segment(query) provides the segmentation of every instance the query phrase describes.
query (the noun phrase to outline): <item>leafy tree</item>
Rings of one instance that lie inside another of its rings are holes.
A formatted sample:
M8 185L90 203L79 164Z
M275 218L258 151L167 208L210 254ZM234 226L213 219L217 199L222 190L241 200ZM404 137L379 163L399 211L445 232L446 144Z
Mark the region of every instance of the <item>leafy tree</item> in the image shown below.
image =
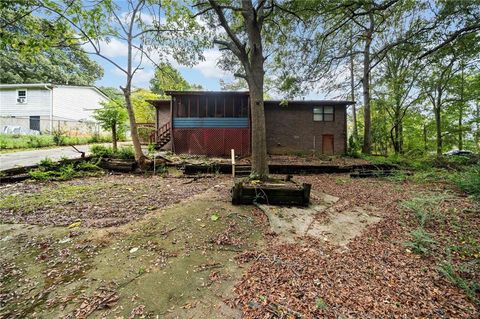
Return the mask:
M56 21L52 22L44 18L28 14L27 7L21 5L23 1L17 2L10 1L2 5L0 12L0 23L2 27L2 36L0 56L0 83L48 83L78 85L93 85L95 81L103 76L103 70L99 64L91 60L84 51L73 49L69 46L78 42L74 39L70 38L74 33L71 27L60 23ZM19 14L26 15L18 22Z
M275 36L279 34L278 29L282 25L274 20L280 18L279 13L291 14L289 10L285 11L279 1L260 1L244 0L240 2L234 1L225 1L210 0L206 1L196 1L197 16L202 16L215 33L214 44L218 45L220 50L227 52L223 57L222 64L224 68L233 71L235 76L245 80L248 85L250 96L250 107L252 135L252 177L263 179L268 176L268 170L266 140L264 105L265 75L265 64L269 47L265 44L276 43Z
M174 90L202 90L202 85L189 84L187 80L183 78L179 71L173 68L171 64L163 62L156 67L155 74L154 78L150 82L151 87L151 91L162 96L166 98L165 91Z
M99 89L101 91L111 99L121 99L123 96L122 92L118 89L113 87L110 87L100 86Z
M77 46L77 49L88 48L87 53L94 54L109 62L125 76L125 83L121 88L129 118L132 140L135 152L135 158L141 167L146 166L147 158L143 153L138 135L131 97L133 89L132 82L134 77L141 68L145 59L155 63L153 57L156 52L160 57L164 54L171 54L178 61L188 64L198 59L201 55L200 48L204 46L198 35L202 34L202 29L191 16L190 10L182 3L174 1L157 2L144 0L129 0L122 2L122 6L112 1L101 1L92 6L84 6L83 1L43 1L37 0L30 4L29 9L42 12L51 19L48 21L61 21L63 25L70 25L75 31L75 38L78 42L86 44L81 48ZM117 41L126 46L126 64L120 63L110 58L103 49L105 44L111 41Z
M122 100L117 98L118 99L113 99L103 102L102 103L103 108L95 110L94 117L100 124L103 129L111 132L112 138L113 150L117 152L117 142L121 133L124 129L128 116L126 109L122 102Z
M136 118L139 123L155 123L156 118L155 109L151 104L146 101L151 100L159 99L158 95L150 91L143 89L137 89L132 95L132 103L134 112Z
M0 82L5 84L10 83L49 83L71 85L93 85L95 81L103 76L103 70L99 64L89 59L84 52L76 50L71 50L67 48L48 48L41 52L33 54L26 58L13 51L0 51Z

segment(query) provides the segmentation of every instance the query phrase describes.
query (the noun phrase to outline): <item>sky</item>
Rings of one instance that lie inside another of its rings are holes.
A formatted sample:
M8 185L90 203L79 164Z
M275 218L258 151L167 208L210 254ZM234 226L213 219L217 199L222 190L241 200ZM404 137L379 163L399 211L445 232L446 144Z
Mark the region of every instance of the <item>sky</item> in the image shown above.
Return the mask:
M233 81L233 76L220 69L217 65L217 61L220 56L220 52L216 49L209 49L204 52L205 61L201 61L192 67L188 67L177 64L175 61L170 61L173 65L189 83L196 84L200 84L205 90L220 90L220 80ZM104 69L104 74L103 78L97 81L96 85L101 86L118 87L125 84L125 75L109 62L102 58L93 55L92 59L98 62ZM126 45L116 40L106 44L105 42L102 46L102 52L110 58L122 65L126 65ZM154 72L154 67L153 63L146 62L142 63L144 68L137 73L134 78L134 86L141 88L149 88L149 81L153 78Z
M221 69L217 66L217 62L221 55L220 51L216 48L204 50L205 60L199 62L192 67L180 65L172 59L168 60L182 75L189 83L201 85L205 90L212 91L217 91L221 90L220 81L221 79L226 82L231 82L235 80L232 74ZM98 56L92 55L91 58L99 63L104 68L104 76L96 82L96 86L118 87L125 84L126 77L122 72L109 62ZM126 45L117 40L102 44L102 52L109 58L122 65L126 65ZM144 60L142 70L138 71L134 77L133 84L135 87L149 89L150 85L150 81L154 75L154 64ZM307 99L328 99L329 96L313 91L304 98ZM271 98L280 99L283 97L275 95ZM333 95L338 94L333 91Z
M233 74L223 71L217 66L217 62L222 53L216 48L205 49L204 54L205 61L200 61L192 67L180 65L172 58L163 58L170 62L174 68L176 68L189 83L201 85L206 90L214 91L221 90L220 81L230 82L234 81ZM104 68L104 76L96 82L96 86L117 87L125 84L126 79L125 74L108 61L96 55L91 55L92 59L98 62ZM108 42L101 42L101 53L121 66L125 66L127 61L127 46L125 42L113 38ZM149 88L151 79L153 78L155 67L153 63L147 59L143 59L142 64L143 68L136 73L133 80L133 85L138 88ZM128 12L125 1L116 1L122 12L119 16L127 18ZM323 99L329 97L313 92L304 98L308 99ZM147 13L142 13L142 20L148 24L153 17ZM158 64L160 57L151 57ZM86 45L85 50L91 52L90 48ZM282 96L271 96L276 99L282 98Z

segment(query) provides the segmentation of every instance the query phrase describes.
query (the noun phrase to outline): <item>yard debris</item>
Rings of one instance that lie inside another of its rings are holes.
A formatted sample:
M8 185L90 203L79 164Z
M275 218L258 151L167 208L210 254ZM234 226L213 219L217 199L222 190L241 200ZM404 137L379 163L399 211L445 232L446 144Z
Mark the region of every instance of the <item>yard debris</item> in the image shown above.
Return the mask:
M308 238L292 243L285 243L274 237L267 237L267 250L256 256L246 253L237 256L238 260L246 259L252 261L235 289L237 296L231 303L242 308L245 318L403 318L418 317L473 318L478 316L479 308L459 289L448 283L439 274L437 264L431 258L422 258L406 251L402 243L406 238L405 225L399 203L429 186L402 183L402 193L392 183L384 180L362 179L353 182L338 180L341 176L321 176L298 177L312 182L313 187L341 198L332 208L341 210L354 206L376 206L383 220L368 227L343 249L323 239ZM461 203L450 203L447 212L460 205L470 208L463 198ZM471 216L470 221L476 224L476 219ZM469 277L478 278L472 272ZM437 201L438 206L447 205ZM439 223L444 227L448 221Z
M78 222L75 222L69 225L68 228L71 229L75 228L80 227L82 223L81 221L76 221Z
M260 257L260 253L256 251L246 251L239 254L234 257L235 261L236 259L240 264L244 264L249 262Z
M103 309L112 308L119 299L117 292L105 287L100 287L94 292L93 296L87 298L83 298L83 302L81 303L79 307L74 313L67 316L63 319L82 319L86 318L91 315L94 311Z
M21 223L43 225L67 226L70 230L81 227L101 228L121 225L138 219L150 212L152 207L161 208L187 199L192 196L205 191L226 177L219 176L199 180L183 186L183 178L152 176L146 177L135 175L108 175L101 179L90 177L61 182L57 181L47 183L21 183L10 185L0 186L0 223Z
M218 268L222 268L225 266L220 263L216 263L216 262L214 263L210 263L198 265L195 270L198 271L204 271Z

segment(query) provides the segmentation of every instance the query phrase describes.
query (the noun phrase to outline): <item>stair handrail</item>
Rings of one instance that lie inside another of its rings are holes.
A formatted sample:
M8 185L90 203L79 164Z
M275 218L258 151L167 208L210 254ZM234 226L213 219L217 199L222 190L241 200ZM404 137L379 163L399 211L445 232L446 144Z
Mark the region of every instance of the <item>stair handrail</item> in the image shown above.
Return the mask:
M164 135L170 134L170 129L171 129L170 125L170 121L169 121L156 130L150 134L150 143L157 143L162 137Z

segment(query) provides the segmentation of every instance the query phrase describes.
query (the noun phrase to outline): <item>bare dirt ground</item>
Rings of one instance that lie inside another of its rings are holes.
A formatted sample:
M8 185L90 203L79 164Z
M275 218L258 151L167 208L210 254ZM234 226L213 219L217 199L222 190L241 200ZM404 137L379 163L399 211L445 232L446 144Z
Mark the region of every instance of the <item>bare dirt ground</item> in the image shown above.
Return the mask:
M139 176L119 176L103 179L86 179L81 185L90 185L88 189L76 190L76 196L89 191L92 185L102 186L101 191L116 197L125 196L123 188L128 186L137 191L138 199L129 198L133 205L123 201L112 201L109 206L112 213L126 204L137 209L128 216L130 222L120 226L101 228L92 228L96 223L83 223L68 227L52 227L47 220L46 226L22 224L0 224L0 318L214 318L236 318L241 316L241 311L227 306L223 300L233 297L233 287L242 272L234 257L240 252L262 247L262 235L267 218L255 207L232 207L229 203L229 188L224 178L204 179L183 184L189 180L154 177L149 179ZM89 194L82 194L82 200L91 207L89 214L84 215L85 206L65 206L63 211L55 213L66 215L73 214L76 218L85 216L89 220L96 218L104 219L104 215L96 216L95 209L103 200ZM75 185L81 181L77 180L59 184L28 185L33 192ZM157 190L159 185L177 187L175 200ZM147 191L160 197L153 200L140 195ZM139 207L148 207L154 204L165 207L140 211ZM22 213L21 202L9 215ZM44 207L37 200L34 212L43 211ZM26 185L19 184L8 189L15 188L25 190ZM110 183L120 183L125 186L112 188ZM21 198L32 195L23 193L15 195ZM57 215L48 214L43 216L56 218Z
M0 278L0 318L334 318L479 318L479 291L474 284L480 282L480 212L478 205L447 185L401 182L384 179L351 179L345 174L326 175L294 176L295 181L312 183L312 205L308 208L231 206L229 191L231 180L226 176L189 178L119 175L50 183L21 183L1 186L0 191ZM426 253L418 254L406 242L413 241L412 232L418 229L420 220L425 230L433 236L434 243L425 243Z

